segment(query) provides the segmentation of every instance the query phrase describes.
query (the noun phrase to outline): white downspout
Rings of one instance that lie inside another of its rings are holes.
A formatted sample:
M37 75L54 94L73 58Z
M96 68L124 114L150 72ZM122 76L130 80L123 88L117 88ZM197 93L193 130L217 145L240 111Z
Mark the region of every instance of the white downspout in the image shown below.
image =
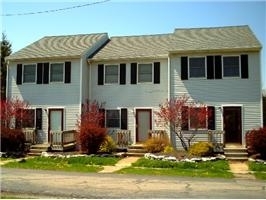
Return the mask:
M82 82L83 78L83 74L82 76L83 72L83 68L82 63L83 60L81 56L80 63L80 95L79 110L79 115L81 115L82 111L82 105L81 107L82 103L82 100L83 86Z

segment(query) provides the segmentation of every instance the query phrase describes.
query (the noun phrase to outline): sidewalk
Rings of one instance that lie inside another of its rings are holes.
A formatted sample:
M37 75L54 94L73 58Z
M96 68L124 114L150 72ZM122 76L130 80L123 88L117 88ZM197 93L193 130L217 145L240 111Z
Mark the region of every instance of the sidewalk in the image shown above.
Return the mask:
M235 161L229 161L229 164L231 172L233 173L235 178L238 179L250 179L254 180L256 179L254 175L250 172L248 167L247 162Z
M114 166L104 166L104 169L98 173L112 173L126 167L130 167L132 163L136 162L139 158L140 160L140 157L127 157L122 159Z

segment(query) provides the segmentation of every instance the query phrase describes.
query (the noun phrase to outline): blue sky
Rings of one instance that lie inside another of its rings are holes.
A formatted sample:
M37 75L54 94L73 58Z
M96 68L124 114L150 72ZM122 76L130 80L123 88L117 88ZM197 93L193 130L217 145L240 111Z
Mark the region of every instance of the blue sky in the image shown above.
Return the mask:
M249 25L264 48L261 53L262 73L263 88L266 88L266 22L266 1L177 1L161 1L155 0L137 1L127 0L123 1L113 0L105 2L63 11L29 15L1 16L2 24L1 30L5 32L12 45L13 52L17 51L22 48L45 36L96 33L106 32L111 36L169 33L173 32L175 28L190 28L203 27L224 26ZM16 14L32 12L36 12L63 8L97 2L103 0L55 0L37 1L29 0L25 1L13 0L0 0L2 9L0 14Z

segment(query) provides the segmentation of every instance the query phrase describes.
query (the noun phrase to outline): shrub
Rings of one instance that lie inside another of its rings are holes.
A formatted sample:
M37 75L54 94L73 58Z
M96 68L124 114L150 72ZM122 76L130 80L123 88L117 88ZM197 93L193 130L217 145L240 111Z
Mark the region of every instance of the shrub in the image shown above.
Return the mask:
M247 132L246 137L246 143L248 151L250 154L254 154L258 153L262 156L261 157L265 159L266 157L266 127L262 127L264 128L254 129L252 130Z
M20 153L24 153L25 143L25 137L21 129L11 129L1 126L1 152L6 152L11 153L16 152Z
M199 142L194 144L190 147L189 151L189 155L194 156L208 156L212 154L213 152L213 147L211 143L207 142Z
M174 148L170 145L167 145L164 149L163 153L164 152L165 153L170 153L174 152Z
M116 145L113 139L111 138L113 137L107 136L106 136L104 141L103 142L100 147L100 151L99 149L100 152L111 153L116 149Z
M87 127L82 129L79 134L79 139L81 150L84 153L90 154L94 154L98 152L99 149L101 144L104 142L106 135L106 129L104 128L99 127L95 126L87 126Z
M144 148L150 153L154 153L163 152L166 147L170 145L170 143L168 137L157 137L159 138L155 137L157 138L151 138L147 140L144 144Z

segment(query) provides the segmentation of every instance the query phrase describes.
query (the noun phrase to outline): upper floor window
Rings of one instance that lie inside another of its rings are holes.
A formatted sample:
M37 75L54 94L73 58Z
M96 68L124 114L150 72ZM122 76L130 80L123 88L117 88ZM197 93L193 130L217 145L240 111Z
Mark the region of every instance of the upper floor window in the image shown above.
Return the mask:
M206 76L206 72L205 57L193 57L189 58L189 77L192 78L205 78Z
M105 84L117 84L119 79L119 69L118 65L105 65Z
M62 63L51 63L50 68L50 82L63 82L64 80L64 64Z
M119 110L106 110L106 127L109 128L120 128L120 114Z
M224 56L223 59L223 76L226 77L240 77L240 67L239 56Z
M149 64L138 64L138 81L139 83L143 83L152 82L152 63L147 63Z
M35 76L36 78L36 65L34 64L26 64L25 66L24 64L23 75L23 82L26 83L35 83L36 79Z

